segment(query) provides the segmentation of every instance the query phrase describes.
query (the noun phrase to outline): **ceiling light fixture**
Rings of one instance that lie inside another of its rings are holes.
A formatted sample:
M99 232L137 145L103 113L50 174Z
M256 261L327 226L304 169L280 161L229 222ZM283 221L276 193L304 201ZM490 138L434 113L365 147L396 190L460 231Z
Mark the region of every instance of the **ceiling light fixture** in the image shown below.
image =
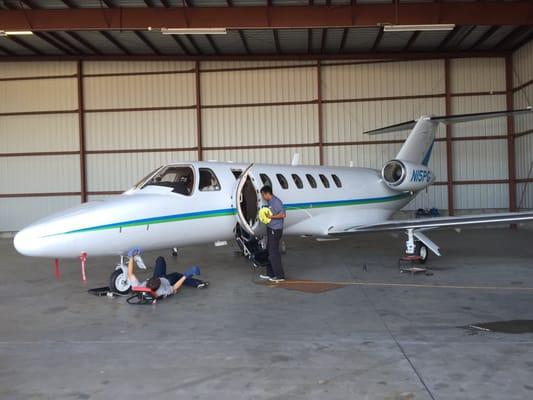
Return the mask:
M31 31L6 31L0 30L0 36L6 36L25 35L33 35L33 32Z
M449 31L455 29L455 24L429 24L425 25L384 25L384 32L398 32L419 31Z
M223 35L227 34L227 28L161 28L161 33L165 35L219 35Z

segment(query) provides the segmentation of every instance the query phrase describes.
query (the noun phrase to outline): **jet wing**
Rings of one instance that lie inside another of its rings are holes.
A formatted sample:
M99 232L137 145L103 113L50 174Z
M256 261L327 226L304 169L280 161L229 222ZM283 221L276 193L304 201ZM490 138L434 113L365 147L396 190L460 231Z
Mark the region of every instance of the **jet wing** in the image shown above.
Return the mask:
M424 218L405 220L392 220L380 223L368 225L348 225L340 227L333 226L327 234L334 236L370 232L392 231L410 229L419 229L417 230L457 227L480 224L511 223L517 223L527 221L533 221L533 212L511 212L509 213L485 214L445 217Z

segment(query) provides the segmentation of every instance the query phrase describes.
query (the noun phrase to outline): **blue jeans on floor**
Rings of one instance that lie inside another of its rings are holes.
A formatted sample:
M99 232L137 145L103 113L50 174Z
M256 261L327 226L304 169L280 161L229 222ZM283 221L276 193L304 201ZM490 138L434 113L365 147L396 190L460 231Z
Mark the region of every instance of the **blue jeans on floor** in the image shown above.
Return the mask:
M164 277L169 281L172 286L183 277L183 274L176 272L171 273L167 274L166 271L166 261L164 257L160 256L156 259L155 269L154 270L153 277L157 277L160 278ZM184 283L185 286L195 287L195 288L199 285L203 283L203 281L193 278L187 278Z

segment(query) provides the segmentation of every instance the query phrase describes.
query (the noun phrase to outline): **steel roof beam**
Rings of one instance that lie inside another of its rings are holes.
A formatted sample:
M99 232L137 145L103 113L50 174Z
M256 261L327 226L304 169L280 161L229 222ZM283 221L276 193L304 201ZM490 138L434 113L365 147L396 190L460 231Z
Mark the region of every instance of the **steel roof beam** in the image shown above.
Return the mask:
M415 31L411 36L403 49L403 51L408 51L414 43L418 38L421 32L422 31Z
M365 4L330 6L277 6L221 7L119 8L109 8L103 13L101 9L88 8L40 9L24 9L0 10L0 26L5 30L123 30L143 30L149 27L198 28L260 29L305 28L330 28L364 26L373 26L387 24L445 24L468 25L522 25L533 26L533 2L520 0L511 2L484 2L398 3L398 14L396 19L396 7L389 4Z
M364 62L371 60L384 60L388 61L399 60L414 60L460 58L491 57L502 57L510 55L511 51L456 51L434 52L413 51L405 52L369 52L344 53L310 54L294 53L272 54L255 54L251 55L235 54L207 55L187 55L173 54L154 55L132 54L128 55L120 54L109 54L73 56L65 55L60 56L56 55L28 56L3 56L0 61L34 61L57 60L123 61L155 61L159 60L188 61L226 61L245 60L256 61L295 60L356 60Z
M244 33L240 30L239 29L238 33L241 40L246 53L246 54L250 55L251 53L251 51L245 36L244 37Z

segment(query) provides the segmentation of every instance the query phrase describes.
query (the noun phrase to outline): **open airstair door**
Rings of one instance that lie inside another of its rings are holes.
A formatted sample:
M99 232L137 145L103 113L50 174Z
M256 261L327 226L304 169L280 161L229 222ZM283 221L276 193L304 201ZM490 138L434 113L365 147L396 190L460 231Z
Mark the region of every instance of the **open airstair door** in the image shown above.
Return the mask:
M260 194L261 182L260 178L254 168L254 164L251 164L241 175L237 181L235 196L237 213L237 221L243 229L253 236L263 236L265 231L264 226L259 220L259 210L262 204L262 200Z

